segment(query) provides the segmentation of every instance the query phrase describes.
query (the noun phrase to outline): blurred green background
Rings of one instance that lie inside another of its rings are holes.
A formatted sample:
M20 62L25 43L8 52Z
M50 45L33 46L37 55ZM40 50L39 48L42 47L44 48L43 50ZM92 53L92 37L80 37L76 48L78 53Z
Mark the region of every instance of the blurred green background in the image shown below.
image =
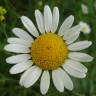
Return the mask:
M72 78L74 85L74 89L73 91L69 91L65 89L64 93L59 93L55 88L51 81L51 85L48 92L45 96L96 96L96 59L95 61L96 53L96 8L95 10L96 3L95 5L96 1L94 0L0 0L0 6L3 6L7 11L7 13L3 16L5 16L5 20L1 22L0 20L0 96L43 96L40 94L39 85L39 80L36 84L35 83L33 87L26 89L20 86L18 82L19 82L20 74L18 75L11 75L9 74L9 70L11 67L11 65L9 65L5 62L5 58L13 54L8 52L4 51L4 47L7 42L7 38L11 36L14 36L11 31L11 29L15 27L19 27L23 28L23 26L20 20L20 16L25 15L32 19L33 22L36 23L34 15L34 10L36 9L40 9L43 13L43 8L47 3L52 9L54 6L58 6L60 11L60 22L59 26L60 26L64 19L71 14L75 16L75 23L73 24L77 24L81 20L86 22L90 24L92 30L90 34L86 35L82 33L81 32L79 40L85 40L83 39L91 40L93 43L93 45L89 48L86 50L86 52L94 57L94 59L92 62L88 63L84 63L84 64L88 69L87 77L84 79L82 79ZM85 15L82 13L81 6L82 3L87 5L89 10L89 14L87 15Z

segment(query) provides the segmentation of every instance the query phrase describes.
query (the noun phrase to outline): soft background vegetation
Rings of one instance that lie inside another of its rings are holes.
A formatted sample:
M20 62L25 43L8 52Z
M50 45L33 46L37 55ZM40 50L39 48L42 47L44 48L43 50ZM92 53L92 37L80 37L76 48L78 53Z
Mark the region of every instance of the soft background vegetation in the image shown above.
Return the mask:
M34 16L34 11L35 9L39 9L42 11L45 4L51 5L50 6L52 9L55 5L59 7L60 11L60 24L58 25L61 25L61 21L62 21L68 16L71 14L75 16L75 23L73 24L77 24L81 20L86 22L89 23L92 29L92 32L88 35L81 34L79 39L83 40L85 39L90 40L94 43L93 44L90 48L88 48L86 52L95 57L96 57L96 10L94 6L94 3L96 3L94 0L0 0L0 6L2 6L7 9L7 13L5 16L5 21L1 22L0 23L0 96L43 96L40 94L39 85L39 81L32 87L28 89L26 89L22 87L18 84L19 80L19 78L21 74L17 75L11 75L9 74L9 70L11 67L11 65L10 65L5 62L5 58L13 54L8 52L4 51L4 47L7 42L6 41L8 37L13 36L14 36L11 31L11 29L15 27L19 27L23 28L23 26L21 22L19 17L22 15L25 15L29 17L33 20L34 23L36 23ZM81 80L81 79L72 78L74 85L74 90L71 92L65 89L65 92L63 93L59 93L55 88L52 83L46 96L96 96L96 61L94 58L94 61L90 63L84 63L84 64L88 69L87 77L86 78ZM82 12L81 7L82 2L88 6L89 10L89 14L88 15L84 15Z

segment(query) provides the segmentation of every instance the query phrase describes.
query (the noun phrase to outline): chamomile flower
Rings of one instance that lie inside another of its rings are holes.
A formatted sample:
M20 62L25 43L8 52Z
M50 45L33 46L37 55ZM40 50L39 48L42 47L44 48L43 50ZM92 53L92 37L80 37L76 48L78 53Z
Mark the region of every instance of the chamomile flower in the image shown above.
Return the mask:
M83 14L85 14L85 15L89 13L88 6L84 4L81 4L81 6Z
M16 37L12 37L8 39L8 42L9 44L5 46L5 50L9 51L10 52L19 53L16 55L14 55L6 59L7 63L13 64L13 66L10 70L11 75L12 74L15 74L22 73L19 84L27 88L33 86L34 82L35 84L38 79L40 80L40 90L43 95L46 94L49 88L51 82L50 81L50 76L52 76L53 83L56 88L59 92L63 92L65 88L69 90L73 90L73 83L69 75L74 76L72 77L82 78L86 77L87 69L84 65L79 62L89 62L93 60L93 57L85 53L78 52L81 50L88 48L92 43L91 41L86 40L73 43L79 36L81 28L81 26L79 24L73 27L71 27L74 21L74 16L71 15L68 17L66 19L62 24L59 30L57 32L57 28L59 23L59 9L56 7L53 8L53 12L51 12L51 10L49 6L47 4L44 8L44 17L42 14L39 10L35 10L35 16L38 28L38 31L37 29L33 23L28 17L24 16L21 17L21 20L26 29L29 33L20 28L15 28L11 31L16 35ZM35 39L32 38L35 37Z
M82 32L85 34L90 34L91 30L90 26L85 22L82 21L78 24L80 24L82 28L81 31Z

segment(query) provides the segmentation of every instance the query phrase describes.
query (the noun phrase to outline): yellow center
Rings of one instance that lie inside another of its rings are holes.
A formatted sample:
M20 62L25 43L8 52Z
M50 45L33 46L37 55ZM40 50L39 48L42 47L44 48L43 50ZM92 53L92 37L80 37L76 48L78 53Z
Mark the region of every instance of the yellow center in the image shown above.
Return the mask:
M33 62L40 67L45 70L52 70L57 68L62 65L67 57L68 53L67 45L66 44L63 39L59 36L53 33L47 33L45 34L44 34L38 37L37 38L32 45L31 52Z

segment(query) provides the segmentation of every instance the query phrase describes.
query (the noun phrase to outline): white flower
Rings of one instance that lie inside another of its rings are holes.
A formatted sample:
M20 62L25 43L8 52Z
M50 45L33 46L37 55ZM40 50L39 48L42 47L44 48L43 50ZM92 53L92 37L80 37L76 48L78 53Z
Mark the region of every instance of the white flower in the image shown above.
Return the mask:
M85 34L89 34L91 31L91 29L89 25L85 22L82 21L78 24L80 24L82 28L81 31L82 32Z
M9 51L10 52L18 53L20 54L9 57L6 59L7 63L13 64L14 66L10 69L10 73L13 74L17 74L23 72L24 72L21 77L20 80L20 85L21 85L27 88L33 85L40 77L41 75L40 83L40 88L41 92L43 95L46 94L49 88L50 84L50 75L52 71L52 78L54 85L58 91L63 92L65 88L69 90L72 90L73 88L73 83L69 75L79 78L83 78L85 77L87 72L87 68L79 62L89 62L93 60L93 57L85 53L77 52L79 51L87 48L93 43L90 41L86 40L73 43L79 36L81 28L81 26L79 24L73 27L71 27L74 21L74 17L71 15L63 22L57 34L54 32L57 32L57 28L59 23L59 11L57 7L54 7L53 11L52 13L48 5L47 4L44 8L44 15L43 17L42 13L38 10L35 11L35 16L38 28L38 31L37 29L33 23L28 17L24 16L21 17L21 20L23 24L28 31L29 33L19 28L15 28L11 31L18 37L14 37L8 38L8 42L9 44L5 46L5 50ZM34 41L33 37L37 38ZM42 34L39 36L40 32ZM51 70L50 74L49 71L49 70ZM30 32L30 36L29 34Z
M83 14L88 14L89 13L88 6L84 4L81 4L81 6Z

